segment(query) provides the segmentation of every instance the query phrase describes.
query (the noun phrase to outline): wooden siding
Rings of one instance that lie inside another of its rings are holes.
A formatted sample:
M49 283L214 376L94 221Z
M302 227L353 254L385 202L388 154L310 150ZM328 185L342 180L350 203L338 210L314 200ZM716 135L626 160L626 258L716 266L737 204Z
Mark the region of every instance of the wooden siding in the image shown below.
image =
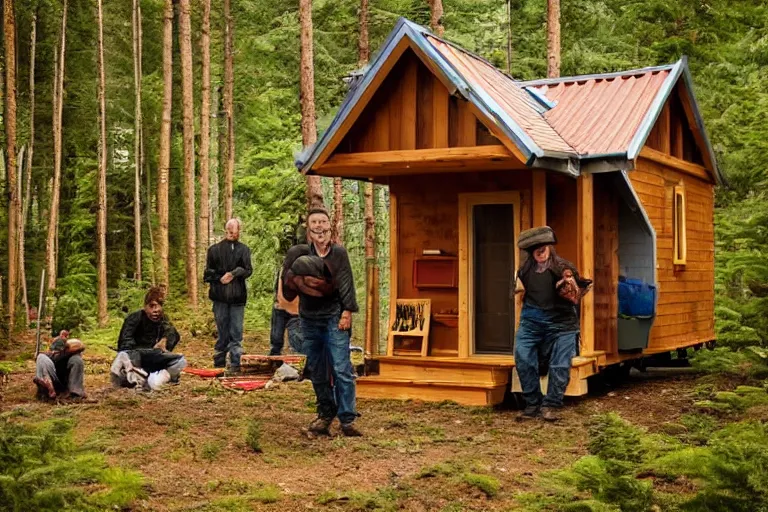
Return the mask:
M432 298L432 312L437 313L443 310L459 310L458 289L416 289L413 285L413 263L415 258L421 256L422 249L441 249L453 255L458 255L459 193L513 190L521 191L521 229L531 225L531 202L530 198L531 174L530 170L512 170L508 171L490 171L479 174L474 173L393 177L389 179L390 190L397 198L397 299ZM433 322L431 326L430 345L430 355L447 355L458 353L458 329Z
M646 141L647 146L653 149L682 160L702 165L703 160L700 148L698 147L692 130L689 124L680 94L684 93L681 89L682 85L678 84L670 96Z
M497 145L502 143L489 132L473 113L470 105L465 100L450 96L445 86L421 61L413 51L408 49L394 66L335 152L340 153L351 153L398 150L470 147L477 145Z
M595 215L594 222L595 244L594 285L593 289L595 310L595 351L605 351L607 355L618 354L618 288L619 266L618 256L619 242L619 198L609 179L603 179L597 174L594 187L595 201Z
M715 339L714 324L714 185L645 158L639 158L636 170L629 173L630 179L655 229L657 238L657 267L656 272L659 295L657 315L651 334L648 350L672 349ZM688 248L687 264L683 266L673 264L673 186L681 185L685 188L687 209L686 228Z

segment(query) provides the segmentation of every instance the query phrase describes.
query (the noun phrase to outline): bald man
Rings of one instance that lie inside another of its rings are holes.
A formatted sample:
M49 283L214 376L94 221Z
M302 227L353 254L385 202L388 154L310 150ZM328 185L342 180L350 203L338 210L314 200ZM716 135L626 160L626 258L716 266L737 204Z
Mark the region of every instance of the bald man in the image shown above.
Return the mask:
M244 311L247 299L246 280L252 273L251 255L249 247L239 241L241 228L241 220L232 218L226 222L226 238L207 250L206 267L204 279L210 284L209 297L213 303L213 311L216 323L218 338L214 348L214 366L223 369L226 365L227 354L229 354L229 373L239 373L242 350Z

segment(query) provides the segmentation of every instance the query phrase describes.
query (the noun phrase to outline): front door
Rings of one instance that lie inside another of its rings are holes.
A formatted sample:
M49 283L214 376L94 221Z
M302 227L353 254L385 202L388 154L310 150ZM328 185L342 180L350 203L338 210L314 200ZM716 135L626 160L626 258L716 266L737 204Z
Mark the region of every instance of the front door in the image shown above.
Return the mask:
M467 235L467 287L459 293L467 293L468 311L468 333L472 342L470 354L512 354L516 321L514 296L516 260L516 237L519 231L519 205L517 192L467 194L465 205Z

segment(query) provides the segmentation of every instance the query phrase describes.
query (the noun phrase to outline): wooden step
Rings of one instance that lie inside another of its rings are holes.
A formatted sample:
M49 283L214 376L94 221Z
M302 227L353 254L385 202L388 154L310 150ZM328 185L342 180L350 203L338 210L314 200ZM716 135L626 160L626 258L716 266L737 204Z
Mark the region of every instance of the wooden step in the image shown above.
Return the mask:
M419 358L384 358L379 360L379 375L387 378L414 381L450 382L456 384L477 383L492 386L504 385L509 382L510 368L506 367L491 365L467 364L454 361L445 362Z
M450 381L425 379L421 380L388 377L383 375L362 377L357 379L357 396L363 398L386 399L409 399L429 401L453 401L462 405L479 406L485 406L497 404L503 400L507 384L480 383L476 382L459 383Z

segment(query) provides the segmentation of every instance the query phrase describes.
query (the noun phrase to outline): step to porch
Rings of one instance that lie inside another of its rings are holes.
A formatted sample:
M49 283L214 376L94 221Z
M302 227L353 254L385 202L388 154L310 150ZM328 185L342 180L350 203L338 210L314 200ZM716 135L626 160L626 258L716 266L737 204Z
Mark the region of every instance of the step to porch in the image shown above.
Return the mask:
M430 401L452 401L462 405L475 406L483 406L494 405L502 402L508 383L498 385L494 384L465 382L459 383L450 381L430 380L417 380L393 378L382 375L373 376L361 377L357 379L357 396L361 398L384 399L408 399Z
M513 358L479 360L475 359L393 356L378 357L379 369L379 374L388 378L412 381L450 382L456 384L481 384L491 386L506 385L509 381L510 371L514 364Z

